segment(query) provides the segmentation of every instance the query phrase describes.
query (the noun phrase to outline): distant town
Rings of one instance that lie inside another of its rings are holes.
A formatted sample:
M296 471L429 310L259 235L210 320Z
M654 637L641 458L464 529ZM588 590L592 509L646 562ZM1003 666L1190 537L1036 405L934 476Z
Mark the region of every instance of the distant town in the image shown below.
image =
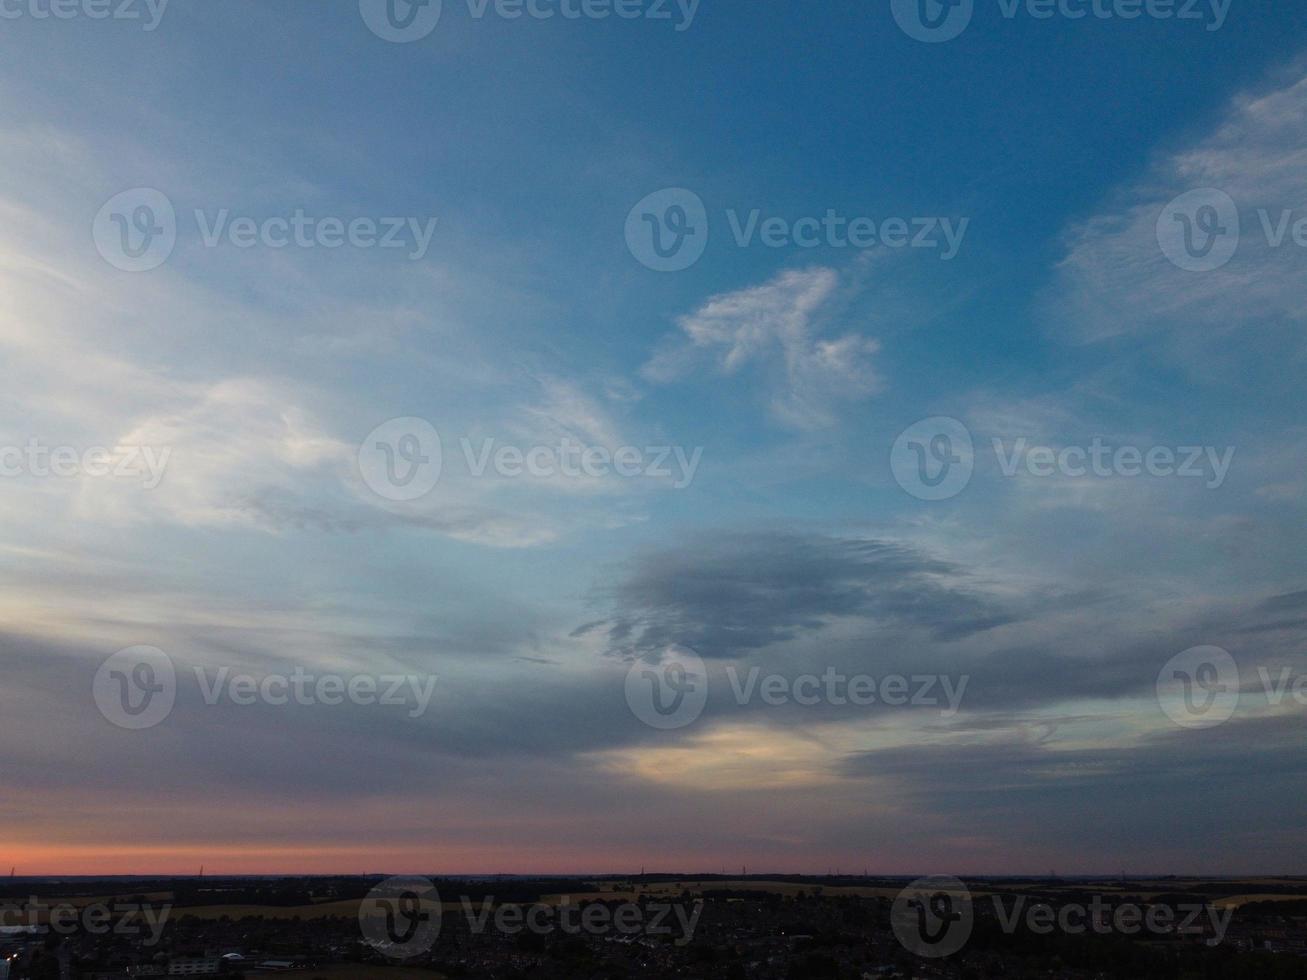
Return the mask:
M1039 977L1048 980L1224 978L1307 978L1307 879L1071 878L893 878L839 875L641 875L579 878L388 876L347 877L11 878L0 885L0 980L122 980L133 977L220 975L235 978L280 974L318 980L478 978L564 980L640 977L721 978L740 980Z

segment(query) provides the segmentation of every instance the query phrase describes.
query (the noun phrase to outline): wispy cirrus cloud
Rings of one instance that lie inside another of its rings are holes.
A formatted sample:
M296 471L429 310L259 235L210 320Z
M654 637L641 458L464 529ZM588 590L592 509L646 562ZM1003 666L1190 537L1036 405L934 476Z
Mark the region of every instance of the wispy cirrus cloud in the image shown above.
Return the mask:
M1302 189L1307 173L1307 81L1301 65L1270 88L1235 96L1211 131L1159 157L1146 175L1115 193L1098 213L1066 230L1066 251L1046 307L1070 340L1093 341L1133 333L1169 330L1177 332L1182 343L1193 345L1195 330L1208 337L1280 320L1300 325L1303 317L1302 271L1305 251L1294 244L1292 224L1304 217ZM1225 236L1239 232L1238 249L1226 265L1206 271L1190 271L1171 263L1159 245L1159 221L1166 222L1168 204L1184 193L1211 188L1232 198L1239 217L1223 226Z
M831 302L839 284L839 275L829 267L784 272L765 284L715 296L692 313L676 319L681 333L668 338L641 370L646 379L665 384L691 375L706 363L719 374L735 375L752 366L764 374L771 415L783 426L798 429L815 429L835 423L840 404L865 398L876 391L880 382L871 360L880 348L877 341L852 333L829 339L820 336L821 316Z

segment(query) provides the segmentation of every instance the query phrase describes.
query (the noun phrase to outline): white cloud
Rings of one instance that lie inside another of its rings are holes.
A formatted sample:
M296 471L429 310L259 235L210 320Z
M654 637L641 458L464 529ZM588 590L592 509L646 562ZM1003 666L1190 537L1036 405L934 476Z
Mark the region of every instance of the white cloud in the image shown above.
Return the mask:
M866 397L875 391L879 382L870 360L880 347L877 342L852 333L833 339L819 339L817 319L833 296L840 281L835 271L824 267L784 272L766 284L713 297L695 312L677 319L682 335L669 338L641 370L648 380L667 383L688 375L707 359L723 374L732 375L753 364L770 374L770 411L780 423L790 428L811 429L834 424L838 402Z
M1291 231L1277 248L1268 243L1261 211L1275 228L1286 210L1293 212L1290 223L1307 216L1302 189L1307 180L1307 79L1300 76L1267 93L1237 97L1211 133L1160 159L1147 176L1118 194L1104 211L1068 230L1068 252L1061 264L1049 312L1074 339L1091 341L1143 330L1172 329L1186 345L1234 331L1251 322L1301 321L1303 314L1302 272L1307 251L1293 244ZM1226 266L1206 272L1188 271L1170 263L1159 246L1157 226L1167 204L1184 192L1211 187L1230 195L1238 209L1242 233L1236 253Z
M575 383L547 376L522 389L520 375L504 370L502 349L472 336L455 324L447 295L477 288L443 267L368 270L367 289L353 290L351 276L305 252L252 257L215 251L187 259L185 239L171 262L145 275L127 275L109 266L95 252L89 228L96 207L125 180L108 176L102 148L53 128L0 128L0 158L19 178L0 197L0 350L9 369L0 402L0 446L21 446L34 438L51 447L143 446L169 454L162 484L144 491L140 480L82 479L10 481L1 508L19 526L67 528L70 535L112 537L113 528L151 525L345 531L381 528L435 534L494 547L532 547L558 539L566 522L547 516L531 492L575 488L564 481L516 481L511 488L459 480L452 466L438 493L417 507L397 510L358 484L354 458L366 421L407 414L430 415L451 438L483 426L501 442L553 444L564 434L588 444L623 444L604 399L591 398ZM187 203L241 199L236 192L189 187L162 162L146 171L174 193L181 215ZM341 379L367 358L388 357L388 384L367 388ZM300 201L308 192L288 173L272 183L290 201ZM264 282L274 282L275 302L265 302ZM630 516L590 515L607 525ZM390 289L379 288L377 276L393 276ZM500 489L513 499L489 500Z
M624 444L615 421L598 401L588 395L575 383L551 376L539 378L540 398L520 408L519 417L512 425L517 435L530 443L544 445L555 444L564 437L590 445L600 445L612 450Z
M249 497L276 492L295 493L306 476L324 477L345 466L351 454L350 446L328 434L287 387L252 379L230 379L204 387L184 406L143 419L120 436L116 445L148 447L169 454L166 474L158 487L143 492L140 486L109 480L83 480L74 513L81 519L129 522L161 519L192 526L259 523L259 513L248 506Z

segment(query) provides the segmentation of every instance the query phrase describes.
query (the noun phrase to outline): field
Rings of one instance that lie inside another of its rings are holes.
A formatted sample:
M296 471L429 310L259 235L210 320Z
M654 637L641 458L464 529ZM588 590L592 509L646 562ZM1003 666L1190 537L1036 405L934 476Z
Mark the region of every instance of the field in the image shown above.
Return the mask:
M685 879L668 882L657 882L649 884L625 883L593 893L581 893L571 896L572 900L597 899L608 901L633 901L642 897L663 900L675 898L686 892L693 896L709 892L763 892L791 897L801 894L812 895L818 892L827 897L847 896L856 897L895 898L901 889L893 886L859 885L830 885L817 882L801 882L736 879ZM548 895L545 900L555 904L563 900L564 895ZM972 889L972 894L988 894L985 890Z
M971 895L1039 893L1047 895L1091 891L1105 896L1124 893L1148 901L1160 895L1174 895L1189 892L1211 892L1215 906L1236 908L1249 903L1307 899L1307 880L1291 878L1195 879L1140 879L1127 882L1096 880L999 879L986 881L983 888L973 884ZM773 881L758 879L683 879L666 881L606 880L595 882L600 890L543 895L542 902L552 905L598 900L604 901L673 900L687 893L693 897L708 892L763 892L791 897L799 894L894 899L900 890L896 883L883 881L865 885L834 885L813 881ZM362 900L347 899L296 906L272 906L241 904L187 906L172 909L173 917L193 917L205 920L255 918L278 920L308 920L332 917L356 918ZM135 896L98 894L90 897L60 898L58 902L80 907L96 902L109 904ZM25 922L11 900L0 902L0 926ZM442 907L446 911L462 910L456 884L445 884ZM147 894L147 900L162 904L174 898L168 891ZM393 970L396 980L409 980Z

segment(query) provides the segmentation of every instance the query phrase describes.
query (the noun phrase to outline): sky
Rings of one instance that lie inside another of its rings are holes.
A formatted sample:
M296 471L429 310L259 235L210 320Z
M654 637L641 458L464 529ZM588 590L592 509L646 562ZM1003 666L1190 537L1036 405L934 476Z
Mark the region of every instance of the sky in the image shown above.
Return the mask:
M763 870L783 872L1307 874L1307 556L1304 295L1307 248L1307 25L1296 5L1240 0L890 2L451 0L426 6L380 0L0 0L0 860L28 874L337 872L484 873Z

